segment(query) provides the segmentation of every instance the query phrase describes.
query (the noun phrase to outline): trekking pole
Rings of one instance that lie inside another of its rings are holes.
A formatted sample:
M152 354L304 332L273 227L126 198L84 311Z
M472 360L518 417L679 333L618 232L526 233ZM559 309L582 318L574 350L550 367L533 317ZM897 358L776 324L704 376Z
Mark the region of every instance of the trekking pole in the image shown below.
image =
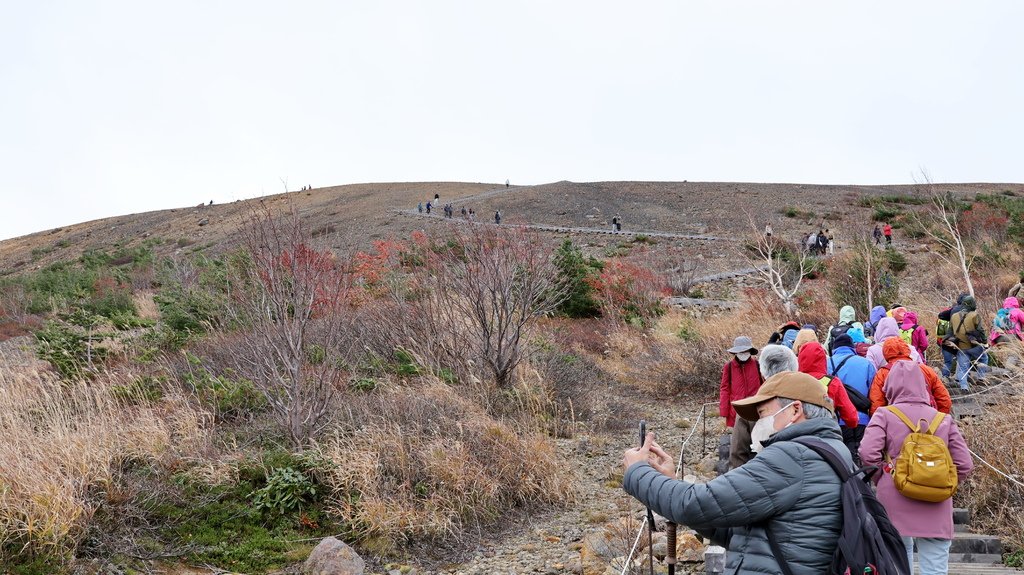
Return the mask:
M677 524L671 521L667 521L666 526L666 541L667 545L665 562L667 566L667 575L675 575L675 571L677 560ZM685 474L685 458L681 455L679 467L681 471L679 475L682 476Z
M646 509L646 515L648 526L648 544L649 566L649 571L650 575L654 575L653 552L653 535L655 528L653 513L649 505ZM641 420L639 424L639 438L641 447L644 445L647 431L645 420Z

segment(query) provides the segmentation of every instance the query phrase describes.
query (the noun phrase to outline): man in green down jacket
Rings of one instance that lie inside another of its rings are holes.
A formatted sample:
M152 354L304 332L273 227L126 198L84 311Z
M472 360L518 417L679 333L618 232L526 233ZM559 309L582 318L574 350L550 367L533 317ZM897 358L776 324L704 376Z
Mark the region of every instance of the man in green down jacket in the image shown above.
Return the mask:
M852 461L834 416L832 403L821 383L809 375L795 372L783 372L769 378L761 387L757 395L732 403L740 417L758 421L752 433L755 451L762 446L752 461L705 484L696 484L676 480L673 460L655 441L649 432L643 447L628 450L624 456L624 490L675 524L687 525L728 550L725 572L729 574L777 574L782 573L765 531L771 529L794 575L821 575L830 566L842 524L839 478L826 462L809 448L790 440L803 436L812 436L827 441L852 467Z

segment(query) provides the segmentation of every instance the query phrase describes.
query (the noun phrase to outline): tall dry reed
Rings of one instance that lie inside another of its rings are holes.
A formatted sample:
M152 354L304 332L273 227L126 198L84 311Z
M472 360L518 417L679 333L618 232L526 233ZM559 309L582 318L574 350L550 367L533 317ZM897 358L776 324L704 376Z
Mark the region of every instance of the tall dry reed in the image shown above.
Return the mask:
M116 488L116 471L121 464L130 461L157 463L194 448L204 439L207 417L181 396L170 396L154 403L125 391L131 386L121 386L118 393L110 383L96 381L73 383L63 382L49 373L18 371L10 367L0 370L0 475L0 554L8 552L70 556L80 541L97 509L104 504L104 494Z

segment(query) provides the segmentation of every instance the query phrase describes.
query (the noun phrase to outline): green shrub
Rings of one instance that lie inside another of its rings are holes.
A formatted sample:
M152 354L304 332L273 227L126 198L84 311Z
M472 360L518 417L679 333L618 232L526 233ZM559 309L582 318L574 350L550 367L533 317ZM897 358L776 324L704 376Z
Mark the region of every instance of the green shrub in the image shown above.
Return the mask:
M906 270L908 262L904 254L896 250L891 250L891 249L884 252L886 256L888 268L890 270L894 273L899 274Z
M95 345L105 334L93 334L83 331L80 327L64 321L53 320L45 323L42 329L35 333L37 357L50 363L64 379L78 379L88 375L90 359L94 364L102 362L106 354L106 349Z
M873 305L882 305L887 307L897 300L900 286L899 275L905 268L907 264L905 257L895 250L881 250L871 245L865 248L858 248L844 253L831 261L827 281L832 301L838 307L849 305L861 310L868 309L867 279L869 271L868 263L870 255L870 268Z
M213 408L220 419L227 420L235 419L256 412L265 410L268 406L267 399L257 388L253 382L243 378L232 379L228 374L214 375L202 366L189 372L184 378L185 382L190 385L203 404ZM199 364L199 359L189 355L189 362L194 366Z
M317 491L312 482L300 471L291 467L282 467L273 470L268 475L264 486L254 491L250 495L254 509L262 513L276 513L280 515L299 510L316 497Z
M163 395L162 379L151 376L142 376L125 385L113 385L111 388L111 394L116 398L129 404L137 404L154 403L160 401Z
M559 279L568 286L568 296L558 308L558 312L565 316L573 318L596 317L601 313L600 305L596 298L592 280L602 268L602 264L593 257L588 258L584 256L582 252L570 239L566 239L557 250L554 257L554 261L559 270Z
M877 205L874 210L872 217L873 221L886 222L891 221L903 212L902 208L882 205Z

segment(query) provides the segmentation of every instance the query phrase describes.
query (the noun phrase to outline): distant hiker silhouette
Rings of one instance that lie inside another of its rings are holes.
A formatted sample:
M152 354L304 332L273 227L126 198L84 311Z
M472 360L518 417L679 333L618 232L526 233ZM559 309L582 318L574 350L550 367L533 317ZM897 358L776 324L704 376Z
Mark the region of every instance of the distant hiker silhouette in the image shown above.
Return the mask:
M494 216L495 225L496 224L500 224L501 222L501 216L500 212L496 210Z

